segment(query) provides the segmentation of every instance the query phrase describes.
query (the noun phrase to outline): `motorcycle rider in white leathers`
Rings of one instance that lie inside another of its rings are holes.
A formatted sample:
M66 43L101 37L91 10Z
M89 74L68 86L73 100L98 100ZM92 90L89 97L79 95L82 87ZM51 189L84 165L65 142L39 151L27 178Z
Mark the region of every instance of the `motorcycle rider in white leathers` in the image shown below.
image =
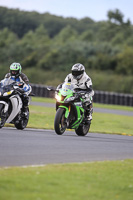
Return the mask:
M29 86L29 81L27 76L23 73L21 72L22 68L20 64L21 63L15 63L15 62L10 65L10 69L9 73L6 74L4 80L3 79L0 83L2 86L2 82L6 79L7 83L11 84L12 82L16 82L20 83L19 82L23 83L22 89L21 86L17 89L19 90L21 94L21 98L23 103L22 111L25 116L26 116L26 112L29 104L29 98L28 94L29 95L31 91L32 90L30 84ZM4 121L4 116L2 116L3 118Z
M86 111L85 113L86 119L86 121L91 121L92 119L93 108L92 103L92 98L94 94L94 92L92 88L92 83L91 78L87 75L85 71L85 67L81 64L79 63L77 63L73 65L71 71L73 72L69 74L68 74L65 79L65 82L71 82L74 86L76 91L84 91L86 92L85 97L84 107ZM62 84L61 84L56 88L59 89L62 87Z

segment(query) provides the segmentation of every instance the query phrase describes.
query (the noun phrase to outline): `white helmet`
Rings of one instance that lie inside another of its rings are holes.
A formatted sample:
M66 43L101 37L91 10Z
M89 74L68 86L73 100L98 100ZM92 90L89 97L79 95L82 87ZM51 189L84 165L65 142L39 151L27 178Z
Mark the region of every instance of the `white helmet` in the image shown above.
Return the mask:
M74 78L78 80L81 79L84 73L85 69L84 65L80 64L81 63L77 63L73 65L71 71L72 69L72 74Z

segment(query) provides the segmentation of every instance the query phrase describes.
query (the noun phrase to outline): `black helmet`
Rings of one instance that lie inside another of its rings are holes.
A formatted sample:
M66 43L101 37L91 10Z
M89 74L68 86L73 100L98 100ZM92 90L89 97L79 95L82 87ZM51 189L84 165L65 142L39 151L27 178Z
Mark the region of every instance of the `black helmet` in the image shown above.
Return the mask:
M78 80L81 79L85 71L85 69L84 65L80 64L81 63L77 63L73 65L71 71L72 69L72 74L74 78Z

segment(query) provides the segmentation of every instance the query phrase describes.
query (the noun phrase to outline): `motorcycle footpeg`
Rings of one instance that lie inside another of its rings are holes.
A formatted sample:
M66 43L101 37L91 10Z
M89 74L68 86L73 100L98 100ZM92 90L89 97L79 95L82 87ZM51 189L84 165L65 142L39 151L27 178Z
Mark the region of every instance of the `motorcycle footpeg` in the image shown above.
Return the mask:
M86 125L91 124L91 120L86 120L85 123Z
M21 118L26 119L28 119L28 113L26 112L21 114Z

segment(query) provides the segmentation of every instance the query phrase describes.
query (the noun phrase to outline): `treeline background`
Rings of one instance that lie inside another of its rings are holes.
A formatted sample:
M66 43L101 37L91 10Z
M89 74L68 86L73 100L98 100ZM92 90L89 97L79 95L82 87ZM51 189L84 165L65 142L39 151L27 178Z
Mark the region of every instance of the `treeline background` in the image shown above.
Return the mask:
M96 22L89 17L79 20L75 18L65 18L49 14L49 13L40 14L36 12L25 12L18 9L9 9L4 7L0 7L0 79L3 79L5 74L9 71L9 67L12 62L20 62L24 73L26 73L29 78L31 83L35 83L47 85L56 86L63 81L67 74L71 72L72 65L78 62L82 63L86 68L88 75L92 78L94 90L112 91L124 93L133 93L133 26L130 20L125 18L120 10L109 10L107 13L107 21L102 21Z

